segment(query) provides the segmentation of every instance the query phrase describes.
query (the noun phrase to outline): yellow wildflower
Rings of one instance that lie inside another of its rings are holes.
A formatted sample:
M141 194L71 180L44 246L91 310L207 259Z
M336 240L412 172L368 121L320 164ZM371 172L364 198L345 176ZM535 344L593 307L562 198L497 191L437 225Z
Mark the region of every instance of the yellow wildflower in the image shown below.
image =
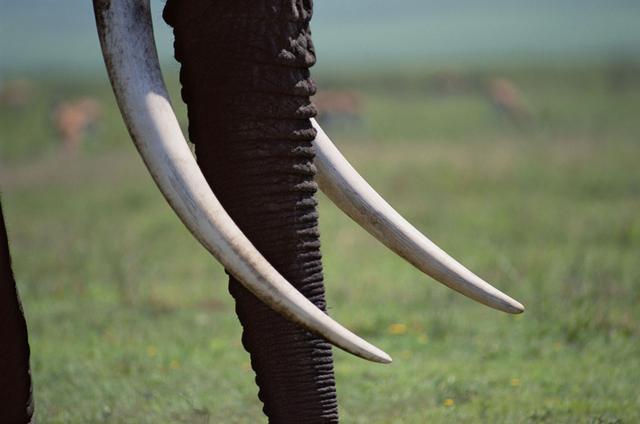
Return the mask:
M453 399L449 398L447 399L445 399L443 403L445 407L450 407L454 406L455 402Z
M407 328L406 324L398 323L394 323L389 326L388 330L390 334L397 335L405 334L407 332Z
M179 361L174 359L174 360L171 361L169 366L170 366L171 369L179 369L180 367L180 363Z
M147 347L147 355L150 357L155 357L157 354L157 348L153 345L151 345Z

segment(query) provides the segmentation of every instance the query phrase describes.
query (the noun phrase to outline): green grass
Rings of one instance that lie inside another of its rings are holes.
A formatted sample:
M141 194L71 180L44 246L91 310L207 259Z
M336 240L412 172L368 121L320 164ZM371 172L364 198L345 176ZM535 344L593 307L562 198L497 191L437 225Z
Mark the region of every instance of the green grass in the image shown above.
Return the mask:
M527 305L526 314L515 317L484 308L435 283L395 257L321 197L321 225L328 297L332 316L390 353L396 362L389 366L370 364L335 350L340 413L344 422L354 423L630 423L640 421L640 210L640 120L640 78L634 76L622 91L611 88L609 70L505 70L470 73L471 90L439 97L430 92L428 75L375 76L365 80L320 76L320 87L353 86L364 93L365 117L361 127L331 131L344 152L378 190L412 222L468 266ZM36 82L34 106L21 111L1 109L0 178L15 270L29 324L37 415L40 422L264 422L223 271L181 226L151 182L126 135L106 85L89 82ZM78 157L64 158L47 123L47 106L54 98L93 94L105 102L105 121ZM535 116L527 127L517 127L495 112L482 92L483 83L492 75L506 75L518 85Z

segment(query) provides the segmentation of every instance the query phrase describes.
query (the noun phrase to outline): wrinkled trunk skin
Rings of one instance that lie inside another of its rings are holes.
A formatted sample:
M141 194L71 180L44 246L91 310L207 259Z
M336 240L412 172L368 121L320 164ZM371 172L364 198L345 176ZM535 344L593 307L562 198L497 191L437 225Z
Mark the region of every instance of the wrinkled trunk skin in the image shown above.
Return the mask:
M11 267L11 263L7 235L0 203L0 423L26 423L31 422L33 411L33 405L29 361L30 352L27 335L27 328Z
M308 27L312 11L312 0L168 0L163 17L174 29L176 58L181 64L182 96L188 107L190 140L195 143L198 162L213 190L234 220L258 249L281 274L324 311L325 302L316 207L312 141L316 134L309 120L316 112L308 97L316 91L308 69L316 61ZM243 327L243 344L250 355L265 413L274 423L322 423L338 421L332 351L328 343L280 317L265 306L231 277L228 288L236 301L236 310Z

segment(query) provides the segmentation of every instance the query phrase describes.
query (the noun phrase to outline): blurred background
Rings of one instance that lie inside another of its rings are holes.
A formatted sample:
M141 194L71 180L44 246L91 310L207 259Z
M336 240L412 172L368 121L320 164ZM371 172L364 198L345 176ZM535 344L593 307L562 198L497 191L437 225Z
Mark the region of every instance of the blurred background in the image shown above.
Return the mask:
M640 165L640 2L636 0L402 0L316 1L312 28L319 61L313 71L318 84L319 117L344 153L381 194L413 223L454 256L526 305L527 313L515 317L488 310L434 283L388 252L320 196L325 274L331 314L391 354L396 362L386 367L363 362L335 350L340 412L344 422L415 423L430 422L623 423L640 422ZM116 107L101 59L90 2L75 0L0 0L0 187L17 277L30 330L36 406L39 422L258 422L263 419L224 273L179 223L152 183L130 141ZM183 126L187 121L180 98L170 31L160 18L163 2L154 1L155 26L165 77Z

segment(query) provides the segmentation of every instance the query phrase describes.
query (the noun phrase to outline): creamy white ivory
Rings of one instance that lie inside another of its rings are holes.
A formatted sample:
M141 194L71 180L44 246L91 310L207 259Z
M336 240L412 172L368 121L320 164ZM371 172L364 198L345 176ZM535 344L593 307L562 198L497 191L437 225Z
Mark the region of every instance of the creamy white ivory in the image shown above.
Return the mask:
M523 305L495 288L470 271L442 250L407 221L386 202L358 173L342 155L316 121L312 118L312 123L318 132L314 143L316 150L315 164L318 170L317 178L320 189L344 212L367 231L393 251L422 271L436 280L468 297L493 308L510 313L520 313L524 311Z
M279 274L256 249L228 215L209 187L193 156L183 135L171 105L161 74L155 44L148 0L93 0L103 54L112 85L123 117L135 144L158 187L181 220L202 245L226 267L228 271L263 302L288 319L323 337L336 346L365 359L383 363L391 363L391 358L384 352L349 331L316 307Z

